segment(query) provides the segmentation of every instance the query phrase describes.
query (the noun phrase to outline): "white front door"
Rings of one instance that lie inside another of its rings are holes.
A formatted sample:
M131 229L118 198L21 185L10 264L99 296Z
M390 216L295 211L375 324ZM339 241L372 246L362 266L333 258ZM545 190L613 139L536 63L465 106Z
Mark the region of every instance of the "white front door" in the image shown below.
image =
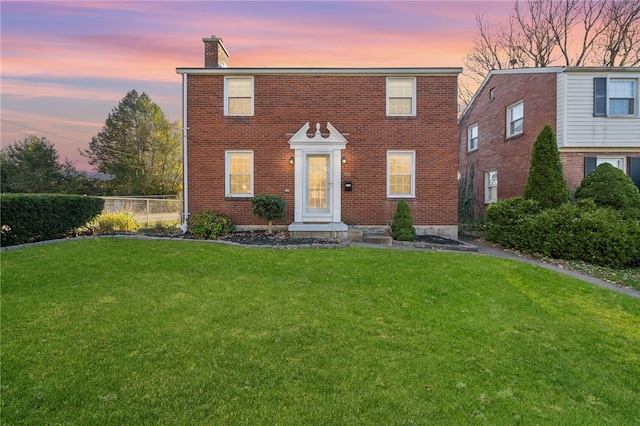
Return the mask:
M329 154L306 154L304 175L305 179L304 186L304 205L303 222L330 222L332 217L331 210L331 192L332 188L331 173L331 163Z

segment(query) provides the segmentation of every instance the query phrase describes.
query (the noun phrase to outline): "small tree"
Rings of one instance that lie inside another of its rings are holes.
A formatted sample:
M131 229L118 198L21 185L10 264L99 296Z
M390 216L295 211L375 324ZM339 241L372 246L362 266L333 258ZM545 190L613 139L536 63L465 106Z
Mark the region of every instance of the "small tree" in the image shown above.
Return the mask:
M563 175L563 168L560 159L555 135L550 125L546 124L534 143L532 153L530 169L527 181L523 191L523 198L537 201L542 208L548 208L557 207L570 200L570 193L566 182Z
M620 211L626 219L640 219L640 193L635 185L627 175L621 170L608 163L603 163L596 167L588 176L584 178L580 186L575 193L576 200L591 198L598 206L610 207Z
M402 198L398 203L391 226L391 230L392 238L399 241L413 241L417 239L417 234L413 222L409 204Z
M268 233L272 234L272 220L283 219L286 211L286 200L274 195L258 195L253 198L251 203L253 214L262 218L268 222Z

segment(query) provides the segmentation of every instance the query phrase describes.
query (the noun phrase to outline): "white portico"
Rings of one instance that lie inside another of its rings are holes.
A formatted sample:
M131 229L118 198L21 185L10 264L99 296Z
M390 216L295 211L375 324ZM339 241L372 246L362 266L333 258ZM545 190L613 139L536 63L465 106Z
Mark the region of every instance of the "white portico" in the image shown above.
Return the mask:
M294 222L290 224L288 229L293 237L309 237L346 238L348 226L341 221L341 164L342 152L346 147L347 139L329 123L327 123L328 136L322 136L320 129L320 123L316 124L316 133L311 137L307 136L310 126L307 121L289 140L290 147L294 152L295 179L294 200Z

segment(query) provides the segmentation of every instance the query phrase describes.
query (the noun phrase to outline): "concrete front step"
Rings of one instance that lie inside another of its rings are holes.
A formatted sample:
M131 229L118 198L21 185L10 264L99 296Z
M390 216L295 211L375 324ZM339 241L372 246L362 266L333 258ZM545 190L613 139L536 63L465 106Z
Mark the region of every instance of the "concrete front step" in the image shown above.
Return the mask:
M388 245L392 245L393 240L391 236L387 234L377 233L370 233L366 232L368 233L363 233L362 242L367 243L373 244Z

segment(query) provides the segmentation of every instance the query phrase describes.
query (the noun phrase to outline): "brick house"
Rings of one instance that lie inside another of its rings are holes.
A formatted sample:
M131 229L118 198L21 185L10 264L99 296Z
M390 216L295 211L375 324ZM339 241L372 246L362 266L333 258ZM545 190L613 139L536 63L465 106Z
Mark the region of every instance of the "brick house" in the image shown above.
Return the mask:
M183 81L184 165L184 209L186 216L208 208L231 215L239 229L266 228L266 222L251 213L251 198L259 194L278 195L287 201L286 219L273 224L297 236L328 236L346 238L348 228L386 230L401 197L409 203L417 233L457 237L457 78L461 68L227 68L228 53L220 38L205 38L205 62L203 68L176 68Z
M521 196L528 176L533 143L546 123L550 124L555 133L566 180L571 191L575 191L584 177L602 162L608 162L621 169L640 187L640 68L564 67L549 67L502 70L495 70L489 73L459 119L459 176L468 178L473 167L474 176L473 189L476 217L483 217L487 205L497 200Z

